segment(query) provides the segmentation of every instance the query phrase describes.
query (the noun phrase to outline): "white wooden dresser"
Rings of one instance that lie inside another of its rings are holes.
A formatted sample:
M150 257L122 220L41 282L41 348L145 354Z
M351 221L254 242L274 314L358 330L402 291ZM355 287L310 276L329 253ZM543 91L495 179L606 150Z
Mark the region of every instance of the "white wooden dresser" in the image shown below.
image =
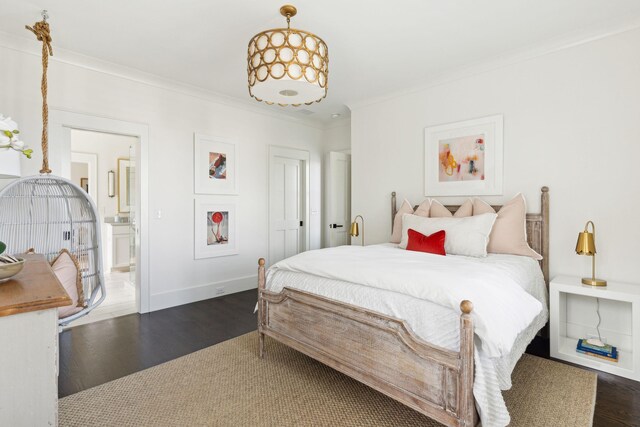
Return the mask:
M0 283L0 426L57 426L58 378L58 307L71 304L71 300L54 274L43 255L27 255L24 269L11 280Z

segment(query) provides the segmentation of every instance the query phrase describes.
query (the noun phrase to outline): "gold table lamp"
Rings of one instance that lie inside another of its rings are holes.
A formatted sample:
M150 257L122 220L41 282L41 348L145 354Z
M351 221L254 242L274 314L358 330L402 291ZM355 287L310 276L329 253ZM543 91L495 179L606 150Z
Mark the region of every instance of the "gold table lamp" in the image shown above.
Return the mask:
M357 222L358 218L360 218L362 223L362 236L361 243L363 247L365 245L364 238L364 230L365 232L364 220L362 216L361 215L357 215L354 219L355 220L351 223L350 236L355 237L359 236L359 225Z
M595 257L596 253L595 240L595 226L592 221L588 221L583 232L580 232L578 238L576 246L576 253L580 255L592 256L592 278L582 278L582 283L586 285L595 286L606 286L607 284L606 280L597 279L595 275ZM593 232L587 231L590 224Z

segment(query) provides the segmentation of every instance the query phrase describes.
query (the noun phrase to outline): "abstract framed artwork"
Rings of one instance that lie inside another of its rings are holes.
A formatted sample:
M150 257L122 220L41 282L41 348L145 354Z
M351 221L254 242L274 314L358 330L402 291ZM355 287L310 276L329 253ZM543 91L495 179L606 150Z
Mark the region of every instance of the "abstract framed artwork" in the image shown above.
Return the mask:
M496 115L487 117L425 128L424 155L425 168L424 179L424 190L425 196L450 196L501 195L503 191L503 115Z
M196 194L237 194L238 190L237 185L237 160L235 143L221 138L216 138L196 133L194 136L194 190Z
M224 198L210 198L198 197L195 200L194 258L198 259L234 255L238 253L238 240L236 232L236 205L235 201Z

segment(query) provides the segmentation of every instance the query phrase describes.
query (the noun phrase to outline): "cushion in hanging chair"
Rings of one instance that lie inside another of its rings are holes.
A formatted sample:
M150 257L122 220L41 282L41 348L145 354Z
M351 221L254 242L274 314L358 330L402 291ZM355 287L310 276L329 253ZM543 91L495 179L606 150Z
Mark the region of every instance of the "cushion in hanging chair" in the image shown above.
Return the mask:
M84 308L85 304L84 295L81 277L77 258L66 249L62 249L51 264L54 273L57 277L72 300L72 305L58 308L58 315L60 319L64 318L79 312Z

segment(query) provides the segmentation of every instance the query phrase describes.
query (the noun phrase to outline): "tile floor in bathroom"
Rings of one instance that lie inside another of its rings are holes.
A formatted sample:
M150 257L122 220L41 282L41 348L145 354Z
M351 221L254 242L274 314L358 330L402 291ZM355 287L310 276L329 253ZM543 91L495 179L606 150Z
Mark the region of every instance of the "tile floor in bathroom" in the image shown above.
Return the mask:
M73 327L98 321L117 317L137 312L135 298L135 287L130 281L130 272L112 272L105 274L106 298L101 304L87 315L71 323L68 327Z

